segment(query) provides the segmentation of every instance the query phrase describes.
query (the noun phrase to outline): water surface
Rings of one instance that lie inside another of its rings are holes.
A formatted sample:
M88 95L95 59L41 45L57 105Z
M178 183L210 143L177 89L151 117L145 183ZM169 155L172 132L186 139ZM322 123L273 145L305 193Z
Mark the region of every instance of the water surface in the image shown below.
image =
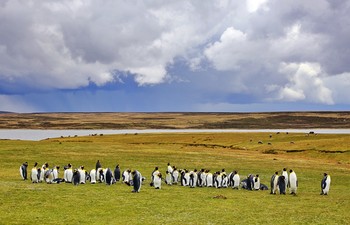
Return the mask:
M167 129L160 129L130 130L45 130L23 129L0 129L0 139L8 139L31 140L35 141L49 138L75 136L88 136L94 134L100 135L101 134L123 134L146 133L200 133L213 132L217 133L230 132L261 132L274 133L278 132L303 133L308 133L311 131L322 134L350 134L350 129Z

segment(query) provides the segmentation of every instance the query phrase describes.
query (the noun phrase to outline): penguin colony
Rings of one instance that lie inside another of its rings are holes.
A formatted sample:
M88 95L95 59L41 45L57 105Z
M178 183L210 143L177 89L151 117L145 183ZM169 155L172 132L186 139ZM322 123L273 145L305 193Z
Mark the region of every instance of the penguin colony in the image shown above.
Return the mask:
M139 171L127 169L122 172L121 171L118 163L113 171L109 168L102 168L100 161L98 160L95 168L88 172L83 166L73 170L72 164L64 166L63 178L59 178L59 166L55 166L50 169L48 163L44 163L40 168L36 161L30 173L30 178L33 183L38 183L45 182L49 184L70 183L75 185L84 184L89 181L91 184L100 183L111 185L121 181L123 183L133 187L132 192L140 192L141 187L143 182L146 178L142 176ZM269 187L261 183L259 175L249 174L246 179L241 180L240 176L237 171L233 171L228 174L225 172L225 168L212 174L209 169L202 169L198 171L195 169L190 171L186 169L177 169L176 166L171 166L169 162L164 177L156 166L151 175L151 180L150 185L156 189L161 189L162 181L167 185L176 185L187 186L191 188L198 187L206 187L225 188L253 190L269 190ZM279 176L278 170L273 174L270 181L270 194L286 194L289 187L289 194L297 195L298 182L296 174L291 168L288 173L285 167ZM328 195L330 187L331 179L329 174L325 173L321 183L321 195ZM19 170L22 180L28 180L27 171L28 163L26 162L21 165Z

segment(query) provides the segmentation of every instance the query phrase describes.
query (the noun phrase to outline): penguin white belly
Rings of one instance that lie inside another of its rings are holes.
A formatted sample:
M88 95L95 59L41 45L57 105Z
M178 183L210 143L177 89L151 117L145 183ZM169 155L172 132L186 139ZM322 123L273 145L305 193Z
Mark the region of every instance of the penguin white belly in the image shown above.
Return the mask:
M155 176L153 182L154 182L154 186L156 189L160 189L161 187L161 178L157 176Z
M96 170L94 169L93 168L90 172L90 183L95 184L96 182Z
M38 183L38 172L36 168L33 168L31 171L31 179L33 183Z
M238 174L237 174L235 175L234 175L233 179L234 183L233 188L238 188L240 183L240 178Z

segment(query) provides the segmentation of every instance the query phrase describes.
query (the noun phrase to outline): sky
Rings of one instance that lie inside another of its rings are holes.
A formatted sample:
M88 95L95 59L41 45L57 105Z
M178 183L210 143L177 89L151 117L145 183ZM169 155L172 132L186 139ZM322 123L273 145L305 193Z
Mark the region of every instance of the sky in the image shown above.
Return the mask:
M281 111L350 111L350 0L207 0L176 0L170 1L148 0L0 0L0 111L24 112L258 112Z

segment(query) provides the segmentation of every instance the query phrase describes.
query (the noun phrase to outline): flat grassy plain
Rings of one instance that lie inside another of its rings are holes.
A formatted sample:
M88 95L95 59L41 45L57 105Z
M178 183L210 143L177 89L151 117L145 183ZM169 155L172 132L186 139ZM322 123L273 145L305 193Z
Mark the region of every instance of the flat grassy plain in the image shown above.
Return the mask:
M278 134L260 133L168 133L166 134L130 134L61 138L36 141L0 140L0 224L241 224L245 223L254 224L350 224L350 135L331 135L323 134L309 135L298 133L282 133ZM284 167L295 170L299 181L298 196L286 195L270 195L268 191L254 191L207 188L190 188L177 185L167 186L163 183L161 190L156 190L149 186L151 172L157 165L164 174L168 162L180 168L195 169L208 168L213 172L225 168L227 172L238 170L242 180L249 174L259 174L263 183L269 186L270 177L276 171L281 171ZM113 170L116 164L120 164L122 170L127 168L139 170L146 179L140 193L131 193L132 188L120 183L110 186L103 184L88 184L76 186L69 184L33 184L29 181L21 181L18 167L25 161L29 162L28 171L32 168L34 162L48 162L50 166L72 163L74 168L83 164L87 170L93 169L98 158L104 167L108 167ZM330 194L326 196L320 196L320 183L324 172L330 173L332 180ZM226 198L213 198L220 195Z
M84 112L78 113L0 113L0 129L287 129L336 128L350 128L350 111L342 112L272 112L250 113L226 113L214 112L210 113L192 112L178 112L144 113L140 112L128 113L122 113L118 112L114 113L89 113Z

